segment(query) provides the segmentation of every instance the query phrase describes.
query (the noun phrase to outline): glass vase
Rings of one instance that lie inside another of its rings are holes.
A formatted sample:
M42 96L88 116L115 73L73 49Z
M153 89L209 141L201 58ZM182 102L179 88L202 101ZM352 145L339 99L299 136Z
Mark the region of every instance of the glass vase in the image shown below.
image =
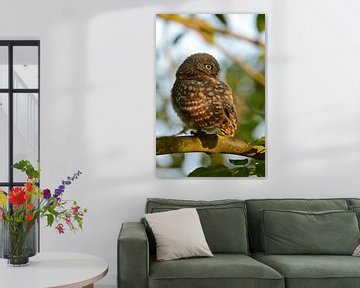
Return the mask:
M1 227L0 231L1 235L0 250L0 257L3 258L8 259L8 266L23 266L28 265L29 261L29 257L36 255L37 249L37 225L36 221L32 226L29 226L29 222L15 222L1 221L0 223Z

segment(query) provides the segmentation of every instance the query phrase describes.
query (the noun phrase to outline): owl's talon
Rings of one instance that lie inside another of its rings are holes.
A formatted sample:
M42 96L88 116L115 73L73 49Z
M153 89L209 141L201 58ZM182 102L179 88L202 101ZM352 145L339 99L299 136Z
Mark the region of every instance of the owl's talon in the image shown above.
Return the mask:
M199 130L195 131L191 131L190 133L196 137L201 138L207 135L208 135L205 131Z
M187 128L185 128L183 129L177 133L173 135L171 135L175 137L183 134L187 134L187 133L189 129Z

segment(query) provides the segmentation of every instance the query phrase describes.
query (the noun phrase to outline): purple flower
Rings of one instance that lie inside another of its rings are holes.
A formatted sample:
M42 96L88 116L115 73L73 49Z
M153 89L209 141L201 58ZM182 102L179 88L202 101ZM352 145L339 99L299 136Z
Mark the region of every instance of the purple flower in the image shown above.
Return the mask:
M65 190L59 189L55 189L54 196L55 198L59 198L59 197L64 191Z
M72 177L70 176L67 177L66 180L62 180L61 184L59 185L57 189L55 189L54 193L54 197L59 200L61 194L65 191L66 187L64 186L68 185L71 185L72 181L76 180L82 173L79 169Z
M51 193L49 189L44 189L43 192L43 196L45 199L49 199L51 197Z

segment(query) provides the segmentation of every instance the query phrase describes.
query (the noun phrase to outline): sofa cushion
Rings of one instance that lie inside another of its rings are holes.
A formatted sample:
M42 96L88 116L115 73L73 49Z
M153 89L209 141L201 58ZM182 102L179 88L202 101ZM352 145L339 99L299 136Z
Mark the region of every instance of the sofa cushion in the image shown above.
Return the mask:
M357 215L359 228L360 228L360 204L359 206L351 205L349 208L350 211L354 211L356 214Z
M181 258L213 256L209 248L205 238L197 211L195 208L187 208L169 211L158 213L144 214L155 237L157 246L156 255L158 261L172 260Z
M348 200L347 198L348 206L360 206L360 198L348 198Z
M256 253L251 255L257 260L273 268L285 277L286 288L316 288L320 287L335 288L355 288L360 287L360 258L351 256L335 255L266 255L263 253Z
M241 200L227 200L205 201L180 200L166 199L156 199L152 198L147 200L146 209L146 213L163 212L171 210L190 207L193 208L197 208L204 234L210 249L213 253L231 253L248 254L248 245L246 211L245 202ZM151 233L149 233L149 239L153 239Z
M204 259L204 258L183 259L174 261L158 262L154 260L150 261L149 276L149 288L160 288L164 287L179 288L220 288L248 287L267 288L285 288L284 279L277 271L245 255L225 254L215 254L214 257Z
M311 212L276 210L262 210L262 232L264 248L266 254L329 254L352 255L359 242L359 236L360 236L357 217L355 212L346 210L338 211Z
M291 210L308 211L316 211L339 210L348 210L347 199L255 199L253 200L246 200L246 204L247 208L250 240L252 251L262 251L261 238L260 228L261 218L260 210L267 209Z

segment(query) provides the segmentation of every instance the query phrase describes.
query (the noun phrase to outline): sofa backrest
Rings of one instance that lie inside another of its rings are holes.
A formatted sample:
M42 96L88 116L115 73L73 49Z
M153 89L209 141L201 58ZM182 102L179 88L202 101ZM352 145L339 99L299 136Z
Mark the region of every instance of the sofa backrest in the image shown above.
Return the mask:
M145 213L153 213L162 212L184 208L195 208L197 209L205 237L210 248L213 253L226 253L249 254L249 249L247 227L247 217L245 201L241 200L233 200L229 199L225 200L205 201L182 200L155 198L147 199ZM147 229L151 250L154 250L154 239L150 229Z
M341 199L336 199L260 199L246 200L246 204L248 216L247 218L249 226L250 246L252 252L262 251L261 238L261 232L260 228L261 220L261 216L260 211L264 209L294 210L303 211L317 211L340 210L348 210L348 203L347 199Z
M353 206L360 207L360 199L358 198L348 198L347 200L349 207L349 208Z

